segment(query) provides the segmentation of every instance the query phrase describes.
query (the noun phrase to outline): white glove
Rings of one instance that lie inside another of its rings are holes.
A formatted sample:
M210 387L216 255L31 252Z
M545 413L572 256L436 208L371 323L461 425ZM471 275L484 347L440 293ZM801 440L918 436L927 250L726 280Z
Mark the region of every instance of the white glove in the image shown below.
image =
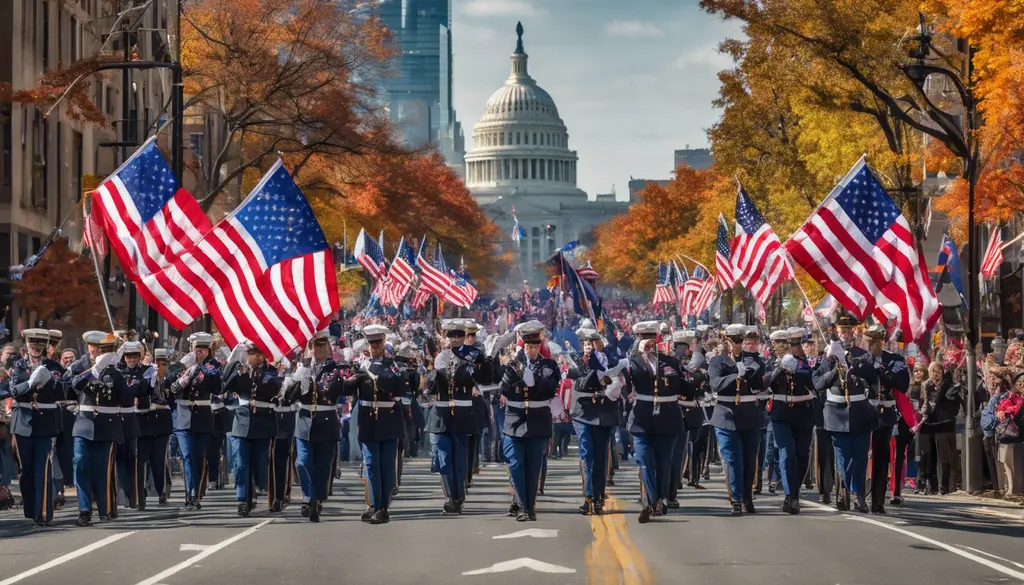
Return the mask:
M225 369L233 363L241 361L247 354L248 349L246 345L239 343L234 348L231 352L228 357L225 365Z
M619 399L621 395L621 391L623 384L623 379L619 376L612 377L612 382L605 388L604 392L606 397L611 400L614 401Z
M194 352L189 352L180 359L179 362L185 369L189 368L196 363L196 358Z
M744 376L748 370L748 368L741 360L736 362L737 373L740 378Z
M29 388L34 388L43 386L52 378L50 371L44 366L40 365L32 373L28 381Z
M791 354L786 354L781 360L780 364L782 369L790 373L794 373L798 365L797 359Z
M434 370L447 372L453 358L450 350L446 350L441 352L440 352L434 362Z
M304 365L299 365L290 378L292 386L295 383L299 383L301 388L301 394L306 395L310 390L311 372L309 368Z
M525 385L529 387L533 387L535 385L535 381L532 369L529 367L525 367L523 373L522 378Z
M847 364L845 358L846 351L841 342L837 341L832 341L826 351L826 355L829 357L835 357L840 364L845 367Z
M99 378L100 374L109 366L117 362L119 358L115 353L106 353L98 357L92 369L92 373L95 378Z
M181 376L177 380L179 386L185 387L191 377L192 374L196 367L194 363L193 365L186 369Z
M157 373L157 368L154 366L150 366L143 375L143 378L147 380L151 380L156 377Z

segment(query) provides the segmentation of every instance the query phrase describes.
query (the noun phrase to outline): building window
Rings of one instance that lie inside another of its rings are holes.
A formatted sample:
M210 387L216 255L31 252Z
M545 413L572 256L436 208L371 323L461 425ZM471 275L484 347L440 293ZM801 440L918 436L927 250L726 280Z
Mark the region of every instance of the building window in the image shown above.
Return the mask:
M49 26L50 22L49 15L49 6L48 2L42 2L42 18L42 59L44 71L49 69ZM35 3L33 0L33 9Z
M546 180L546 176L545 169L546 165L544 159L539 159L539 176L540 180Z
M520 145L521 143L521 134L520 132L516 132L516 145Z
M533 136L533 144L536 145L538 144L538 139L537 134L535 131L532 136Z
M559 181L561 180L560 167L559 161L555 161L555 181Z
M531 159L530 162L531 174L531 178L536 179L538 178L537 169L537 159Z
M505 144L505 137L503 132L499 137L499 144L502 146L506 145Z
M518 159L512 159L513 175L513 179L520 179L520 168Z
M504 179L508 181L511 177L511 162L508 158L503 161L504 169Z
M546 231L547 241L547 253L550 255L555 252L556 232L556 226L552 225L549 225Z
M73 63L79 59L80 52L78 42L79 37L78 32L78 22L75 17L71 17L70 22L70 61Z

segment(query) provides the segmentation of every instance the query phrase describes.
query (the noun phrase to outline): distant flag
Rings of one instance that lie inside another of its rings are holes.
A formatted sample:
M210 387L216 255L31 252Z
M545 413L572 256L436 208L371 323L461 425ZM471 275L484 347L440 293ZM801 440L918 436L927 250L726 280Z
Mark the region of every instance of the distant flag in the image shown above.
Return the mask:
M512 238L518 245L523 238L525 238L525 234L519 224L516 212L514 206L512 206L512 216L514 225L513 226Z
M778 237L774 231L765 221L763 217L741 186L737 192L736 215L736 235L730 250L733 273L737 281L747 288L758 302L765 303L780 284L794 277Z
M361 229L357 237L353 253L357 262L375 279L380 279L385 267L385 261L382 249L377 242L370 238L365 229Z
M682 310L682 314L689 316L699 316L697 299L705 288L705 282L709 277L702 267L698 266L694 269L693 276L686 282L683 288L681 302Z
M657 271L658 275L658 281L656 285L654 295L652 300L652 304L670 303L674 303L676 299L672 289L670 270L669 266L663 262L659 262Z
M434 294L442 298L446 295L451 287L452 282L448 267L443 256L440 243L438 243L436 249L433 262L427 262L422 255L422 249L417 262L421 270L421 280L420 289L429 293Z
M391 293L388 305L397 306L410 290L415 273L415 261L413 249L402 237L388 274L388 285Z
M673 290L677 299L682 303L684 295L684 289L690 278L684 263L681 269L674 259L672 265L671 281L674 286Z
M998 225L990 229L990 235L985 255L981 264L981 274L986 279L994 279L997 275L1000 267L1004 260L1002 252L1003 246L1001 239L1001 231Z
M598 273L593 268L590 261L588 261L586 266L577 270L580 277L592 283L596 282L600 277Z
M943 267L945 273L949 275L951 282L961 298L962 302L966 305L966 299L963 286L963 273L958 251L954 242L947 232L943 237L942 245L937 260L937 264Z
M107 240L104 236L102 224L97 217L97 213L89 213L83 205L83 242L92 252L100 263L103 261L108 252Z
M416 291L411 300L411 308L415 311L421 309L428 301L431 295L429 291L420 286Z
M718 229L716 249L716 273L718 282L723 289L731 289L734 285L736 280L733 271L731 259L730 242L727 225L724 217L720 213Z
M696 317L708 310L715 299L718 288L715 278L707 278L704 281L700 291L697 295L692 305L691 315Z
M572 240L561 247L560 250L563 254L570 256L575 256L575 251L579 245L579 240Z

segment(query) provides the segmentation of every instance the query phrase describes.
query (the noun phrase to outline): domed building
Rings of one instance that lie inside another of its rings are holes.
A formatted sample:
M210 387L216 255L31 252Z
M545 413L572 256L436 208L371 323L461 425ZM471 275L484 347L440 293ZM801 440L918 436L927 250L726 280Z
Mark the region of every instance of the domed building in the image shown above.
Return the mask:
M616 202L614 194L599 195L593 200L576 186L578 154L569 148L569 134L552 97L528 74L528 57L523 46L521 22L517 26L518 42L511 58L511 73L503 85L488 99L483 116L474 127L474 148L466 156L466 184L473 196L502 231L504 246L518 251L520 269L509 276L511 281L527 279L537 286L544 281L543 270L536 266L569 240L579 240L585 245L592 243L591 232L595 226L627 210L628 202ZM524 235L518 246L511 240L515 213Z

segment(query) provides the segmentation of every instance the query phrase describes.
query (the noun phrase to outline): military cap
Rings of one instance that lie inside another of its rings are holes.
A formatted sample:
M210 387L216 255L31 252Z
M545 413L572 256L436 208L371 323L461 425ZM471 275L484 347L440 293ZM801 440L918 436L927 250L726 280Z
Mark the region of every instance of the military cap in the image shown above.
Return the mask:
M464 336L466 332L465 320L461 319L447 319L442 320L441 327L448 337L455 337Z
M731 324L726 327L724 332L726 337L733 338L743 337L746 330L746 326L742 324Z
M192 334L187 338L193 348L208 348L212 347L213 341L213 337L211 334L204 332L197 332Z
M168 350L165 348L158 348L154 349L153 356L154 354L154 359L159 360L168 360Z
M871 339L885 339L887 336L887 332L884 326L880 325L873 325L868 327L864 334Z
M787 330L783 329L779 329L774 331L770 333L769 338L771 342L788 342L789 338Z
M385 326L377 324L371 324L373 325L368 325L363 328L363 332L365 337L368 342L373 341L382 341L392 332Z
M365 351L368 351L369 347L367 340L365 338L361 338L356 340L353 344L352 348L353 352L357 353L361 353Z
M63 335L62 331L54 329L48 330L49 339L51 344L58 344L62 341Z
M482 328L475 320L471 319L463 319L464 329L467 335L474 335Z
M662 321L659 325L659 333L666 336L670 334L671 330L668 324Z
M22 336L27 344L47 344L50 338L48 330L39 328L23 329L22 332Z
M660 323L656 321L642 321L634 325L632 329L633 333L637 335L653 337L659 333L660 329Z
M690 330L678 330L673 333L672 339L673 343L678 344L689 344L695 339L696 335L694 331Z
M519 324L515 327L515 331L523 341L525 343L536 344L541 342L541 335L545 329L544 325L540 322L536 320L532 320L527 322Z
M710 328L709 324L705 324L701 323L703 324L698 324L696 327L697 332L702 333L703 333L707 332Z
M406 341L400 344L396 349L396 353L395 354L396 358L405 359L415 359L419 357L420 353L418 346L412 342Z
M593 341L601 338L597 331L591 328L579 328L575 332L580 341Z
M791 344L797 344L801 343L803 339L807 336L808 332L805 328L799 327L792 327L786 330L789 340Z
M85 332L82 336L83 341L87 344L102 347L113 347L116 343L117 339L113 334L95 330Z
M239 344L245 348L248 353L263 353L263 350L254 342L250 340L243 339Z
M126 341L122 346L124 355L142 355L144 348L143 343L138 341Z

